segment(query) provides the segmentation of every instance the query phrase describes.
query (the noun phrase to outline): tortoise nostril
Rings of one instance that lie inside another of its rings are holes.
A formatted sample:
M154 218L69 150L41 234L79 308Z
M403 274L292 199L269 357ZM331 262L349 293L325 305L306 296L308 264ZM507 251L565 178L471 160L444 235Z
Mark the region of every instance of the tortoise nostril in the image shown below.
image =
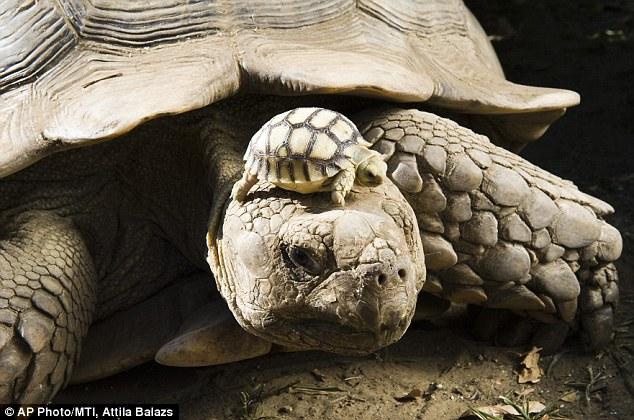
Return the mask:
M399 269L398 272L399 277L402 279L404 279L406 277L407 273L405 269Z
M384 274L380 274L377 278L377 283L380 287L381 286L387 281L387 276Z

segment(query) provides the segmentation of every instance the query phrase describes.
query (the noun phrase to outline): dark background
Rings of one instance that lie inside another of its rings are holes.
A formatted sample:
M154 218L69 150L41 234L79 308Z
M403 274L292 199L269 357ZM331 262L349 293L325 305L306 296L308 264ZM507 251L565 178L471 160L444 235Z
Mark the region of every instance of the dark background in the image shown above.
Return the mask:
M632 253L634 204L634 0L467 0L467 4L491 38L508 79L517 83L570 89L581 93L581 104L571 109L547 131L544 137L524 150L521 155L542 167L558 175L572 180L583 190L612 204L617 212L609 220L622 232L625 247L622 264L629 266L633 263ZM632 289L631 279L621 275L623 288Z

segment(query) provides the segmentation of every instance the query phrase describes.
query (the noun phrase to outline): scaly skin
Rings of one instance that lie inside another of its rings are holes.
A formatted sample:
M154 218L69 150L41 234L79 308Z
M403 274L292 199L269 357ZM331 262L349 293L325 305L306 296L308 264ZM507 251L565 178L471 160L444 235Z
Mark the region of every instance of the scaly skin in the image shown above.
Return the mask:
M365 131L377 151L393 154L388 164L389 180L378 188L353 187L345 208L333 209L328 193L301 195L258 183L242 204L228 200L232 187L244 171L241 156L252 133L274 114L295 106L341 104L347 116L364 107L362 103L336 98L260 98L225 101L199 113L201 125L185 116L150 123L119 140L53 156L0 182L0 315L0 360L3 366L0 387L2 401L47 402L71 375L72 366L79 356L79 343L91 318L100 325L195 272L209 272L206 255L220 290L239 323L252 333L286 345L352 353L367 352L398 339L409 323L427 265L430 272L424 290L448 299L510 309L549 322L579 323L596 346L606 343L618 292L612 261L620 255L620 235L600 218L611 210L606 204L582 194L573 187L447 120L420 113L395 110L372 114ZM62 262L48 257L40 245L49 242L63 251ZM57 294L56 284L66 283L70 296ZM54 338L64 328L69 339ZM71 263L77 270L57 272ZM314 276L315 263L326 270ZM291 254L300 248L312 255ZM43 391L31 385L46 384Z
M570 181L565 181L490 143L488 139L444 118L416 110L388 109L364 113L356 119L367 140L388 158L389 175L405 194L416 213L422 236L429 274L423 290L456 302L479 304L487 307L509 309L547 323L563 322L572 327L580 326L593 348L605 346L610 340L618 297L618 277L613 262L621 255L622 241L619 232L602 219L614 210L606 203L580 192Z

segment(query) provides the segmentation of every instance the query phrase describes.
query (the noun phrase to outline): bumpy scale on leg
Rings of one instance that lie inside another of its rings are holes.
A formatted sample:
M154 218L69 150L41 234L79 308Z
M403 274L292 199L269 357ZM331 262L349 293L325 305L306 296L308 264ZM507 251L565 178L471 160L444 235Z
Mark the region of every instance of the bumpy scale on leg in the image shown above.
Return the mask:
M355 176L355 172L354 168L347 168L340 171L335 177L332 184L331 201L336 205L341 206L345 206L345 198L352 188L354 184Z
M245 171L242 178L234 184L231 194L231 198L241 203L245 201L247 195L250 190L257 182L257 177L246 170Z
M73 227L72 222L47 212L32 211L22 214L0 225L0 403L46 403L69 380L73 367L79 356L80 345L91 321L95 298L95 275L92 261L78 231Z
M609 341L618 294L617 274L612 262L620 256L622 244L620 233L601 219L614 211L609 205L580 191L569 181L563 180L535 166L516 155L494 145L486 138L443 118L416 110L387 110L363 115L357 121L366 139L388 159L388 174L405 194L416 213L422 237L429 274L423 290L456 302L469 303L510 310L555 325L581 326L592 347L601 347Z

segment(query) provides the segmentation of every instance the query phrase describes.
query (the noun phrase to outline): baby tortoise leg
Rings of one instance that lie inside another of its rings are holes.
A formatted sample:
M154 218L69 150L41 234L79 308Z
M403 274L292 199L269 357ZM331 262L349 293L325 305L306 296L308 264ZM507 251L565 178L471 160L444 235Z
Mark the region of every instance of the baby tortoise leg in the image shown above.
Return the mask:
M354 185L355 176L355 172L354 168L347 168L340 171L335 177L332 183L331 201L336 205L341 206L345 206L345 198Z
M247 195L250 190L257 182L257 176L253 175L249 171L245 171L242 178L234 184L230 197L241 203L245 201Z
M69 380L74 366L79 356L81 342L90 324L95 303L95 273L92 261L80 234L71 221L45 211L33 211L23 213L9 221L0 224L0 403L46 403Z
M619 232L602 219L614 211L608 204L581 192L570 182L551 174L510 152L494 145L485 137L444 118L416 110L391 109L366 113L356 120L363 135L388 161L388 175L404 194L415 211L421 234L428 273L423 290L454 302L507 310L540 321L533 339L556 338L562 343L569 330L580 328L593 349L605 346L611 334L618 289L613 262L621 255L622 241ZM530 321L522 321L524 334L517 333L507 341L518 341L531 335ZM507 325L487 316L481 317L489 325ZM495 328L503 333L510 328Z

